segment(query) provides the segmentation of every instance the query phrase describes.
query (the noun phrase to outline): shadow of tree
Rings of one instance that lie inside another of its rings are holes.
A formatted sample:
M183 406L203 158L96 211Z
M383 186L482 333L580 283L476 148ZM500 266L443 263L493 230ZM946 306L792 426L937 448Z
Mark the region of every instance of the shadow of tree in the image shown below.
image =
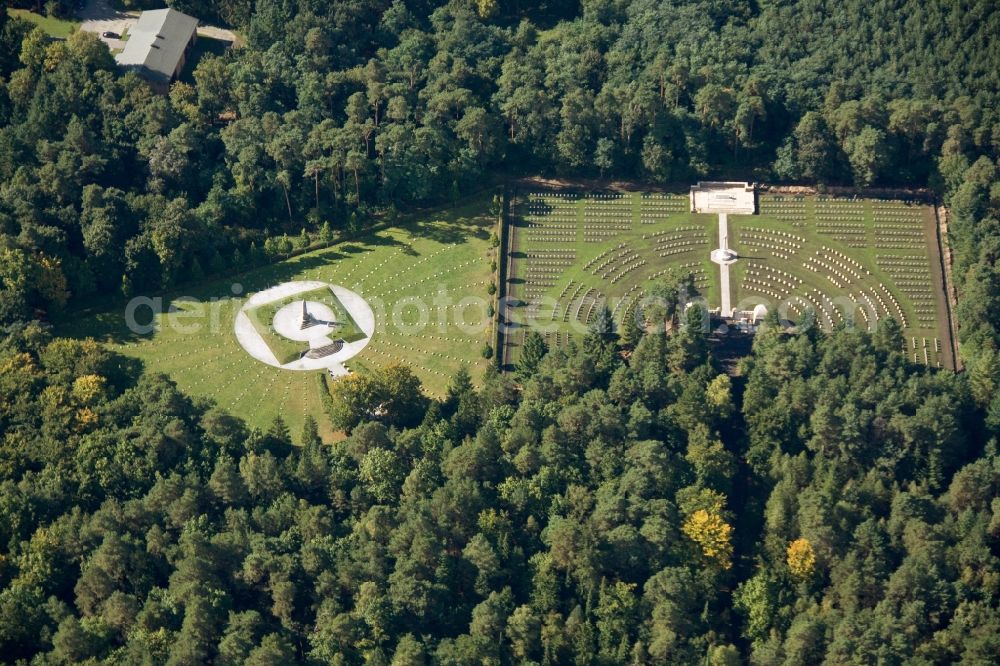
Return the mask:
M106 343L129 344L152 340L157 334L156 329L149 333L134 330L127 325L126 312L135 313L138 325L149 325L154 314L162 314L183 309L181 304L190 299L210 303L233 301L231 316L235 316L239 303L252 293L292 280L310 279L306 275L344 260L360 260L366 253L381 249L396 248L406 256L415 257L421 255L406 239L415 238L430 240L444 245L464 243L472 238L483 240L489 237L493 219L483 213L483 201L467 204L460 210L447 211L353 238L335 246L313 251L239 273L214 278L199 285L187 285L158 293L152 292L136 296L143 301L135 308L136 299L120 302L101 312L68 318L57 324L57 334L72 337L90 337Z

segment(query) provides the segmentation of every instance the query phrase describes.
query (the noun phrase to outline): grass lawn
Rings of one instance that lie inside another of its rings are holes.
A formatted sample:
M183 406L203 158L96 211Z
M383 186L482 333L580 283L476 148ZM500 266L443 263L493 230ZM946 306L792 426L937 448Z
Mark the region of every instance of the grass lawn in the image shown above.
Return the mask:
M729 244L741 257L731 268L732 303L740 310L752 310L757 303L767 304L792 321L800 321L810 309L826 329L850 317L863 326L889 316L902 321L910 360L934 366L947 365L948 324L937 254L934 213L932 207L895 201L761 195L758 216L729 216ZM520 328L508 337L507 363L516 362L519 346L529 326L545 332L548 343L563 346L583 332L604 300L619 323L651 283L666 271L694 276L697 295L705 298L710 308L720 307L719 269L708 257L719 241L717 215L690 214L687 194L597 193L587 195L536 191L516 195L511 215L512 267L507 293L521 301L511 317Z
M25 9L8 9L8 14L15 17L21 18L41 27L46 33L52 37L60 39L65 39L80 26L80 22L76 21L56 18L37 14Z
M441 213L429 213L404 226L381 231L236 276L161 296L163 313L154 317L155 330L147 335L135 334L126 325L124 305L59 325L57 334L73 337L93 336L118 352L140 359L148 371L166 373L189 395L209 399L255 426L266 428L276 416L282 416L297 439L305 416L314 415L327 442L337 437L323 411L318 372L284 371L254 360L239 345L233 332L234 318L249 294L293 280L319 280L347 287L362 295L373 309L377 324L370 344L346 364L351 371L360 372L392 362L408 364L420 378L428 395L442 397L452 375L464 364L477 380L488 366L480 351L490 338L484 310L461 300L470 296L485 299L490 276L489 238L494 220L488 213L489 196L485 195ZM141 324L151 321L148 307L135 317ZM234 282L241 286L234 295Z

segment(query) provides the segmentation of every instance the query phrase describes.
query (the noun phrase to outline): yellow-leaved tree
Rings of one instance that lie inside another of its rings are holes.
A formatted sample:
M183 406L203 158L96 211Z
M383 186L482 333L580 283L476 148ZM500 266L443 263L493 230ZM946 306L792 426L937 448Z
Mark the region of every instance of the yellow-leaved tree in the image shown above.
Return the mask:
M733 551L732 540L732 526L725 521L718 512L711 512L704 509L698 509L691 514L682 526L682 530L685 535L700 546L704 556L724 569L730 569Z
M94 374L81 375L81 376L74 380L72 387L72 395L74 399L82 405L87 406L93 405L101 399L104 395L107 381L104 377Z
M801 580L811 577L815 569L816 559L815 553L810 542L804 538L800 538L791 542L788 547L786 553L786 558L787 564L793 576Z
M475 0L475 4L477 12L480 18L489 18L495 15L498 10L498 5L497 0Z
M60 260L42 255L37 258L37 268L35 284L35 289L52 307L61 308L65 306L70 296L67 280L62 270Z

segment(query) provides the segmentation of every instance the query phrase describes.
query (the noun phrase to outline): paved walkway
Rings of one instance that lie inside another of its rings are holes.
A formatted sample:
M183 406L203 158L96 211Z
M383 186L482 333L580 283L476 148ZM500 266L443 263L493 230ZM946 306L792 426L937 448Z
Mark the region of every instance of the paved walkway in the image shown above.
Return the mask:
M730 278L729 264L733 261L724 261L718 261L720 268L720 283L721 315L724 317L732 317ZM720 254L729 250L728 237L728 214L724 213L719 213L719 250Z
M731 317L732 313L730 283L729 264L720 264L720 278L721 300L721 315L725 317Z

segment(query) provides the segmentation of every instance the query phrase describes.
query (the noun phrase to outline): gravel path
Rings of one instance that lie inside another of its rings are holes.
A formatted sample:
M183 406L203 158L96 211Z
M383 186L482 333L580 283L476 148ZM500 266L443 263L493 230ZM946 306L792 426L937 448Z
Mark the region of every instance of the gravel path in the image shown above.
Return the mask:
M95 33L112 51L124 49L125 42L119 39L102 37L102 32L109 31L121 35L136 24L138 17L138 12L121 12L115 9L108 0L89 0L83 9L77 12L77 16L81 21L80 31Z

